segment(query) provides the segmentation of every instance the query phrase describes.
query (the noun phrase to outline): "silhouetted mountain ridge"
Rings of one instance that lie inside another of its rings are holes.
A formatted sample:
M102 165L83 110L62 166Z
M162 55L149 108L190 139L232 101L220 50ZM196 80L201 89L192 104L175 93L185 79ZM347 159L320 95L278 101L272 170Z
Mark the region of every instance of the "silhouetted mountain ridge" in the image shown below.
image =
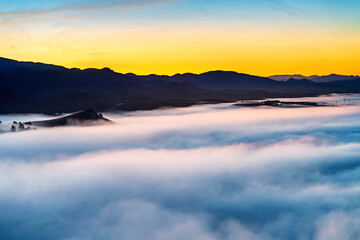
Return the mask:
M261 99L271 97L288 97L311 96L319 94L332 93L355 92L360 91L360 82L355 80L336 81L327 83L316 83L312 81L291 79L287 81L276 81L268 78L227 71L212 71L200 74L184 73L171 76L161 75L155 75L139 76L131 73L125 74L117 73L108 68L98 69L91 68L82 70L74 68L70 69L56 65L27 62L21 62L0 57L0 113L56 112L74 112L90 108L96 111L119 110L148 110L161 107L174 106L188 106L205 100L212 102L225 102L246 99Z

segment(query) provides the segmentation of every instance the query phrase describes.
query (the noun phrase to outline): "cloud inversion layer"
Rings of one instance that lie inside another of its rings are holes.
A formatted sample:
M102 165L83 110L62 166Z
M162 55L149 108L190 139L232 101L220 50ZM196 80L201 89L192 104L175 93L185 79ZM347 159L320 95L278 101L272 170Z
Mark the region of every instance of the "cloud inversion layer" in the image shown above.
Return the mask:
M120 124L114 126L54 129L40 130L17 134L0 134L0 239L197 239L215 240L220 239L357 239L360 233L359 188L360 145L359 141L360 107L281 109L257 109L202 106L193 108L148 112L125 115L107 115Z

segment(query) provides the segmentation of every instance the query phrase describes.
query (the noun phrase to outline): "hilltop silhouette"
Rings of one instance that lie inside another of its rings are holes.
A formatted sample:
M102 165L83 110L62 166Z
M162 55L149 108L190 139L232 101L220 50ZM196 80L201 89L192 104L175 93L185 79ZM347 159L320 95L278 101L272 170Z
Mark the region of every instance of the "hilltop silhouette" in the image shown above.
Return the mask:
M31 122L31 125L35 126L48 127L58 127L62 126L81 125L91 125L99 123L112 123L111 121L105 118L100 114L96 113L95 111L91 109L86 109L88 110L81 111L65 116L43 121L37 121Z

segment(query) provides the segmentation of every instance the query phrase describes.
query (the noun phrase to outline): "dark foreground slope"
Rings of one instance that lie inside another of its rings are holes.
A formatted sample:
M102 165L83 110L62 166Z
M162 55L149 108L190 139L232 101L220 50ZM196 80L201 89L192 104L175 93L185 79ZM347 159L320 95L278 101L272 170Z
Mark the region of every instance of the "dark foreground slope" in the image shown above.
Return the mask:
M323 83L317 83L307 80L300 80L276 81L266 78L232 72L215 71L202 74L179 74L172 76L160 76L156 75L142 76L131 74L123 74L117 73L107 68L101 69L68 69L63 67L39 63L23 62L0 58L0 114L9 113L73 112L91 108L96 111L137 110L147 110L170 106L187 106L201 102L224 102L245 99L261 99L271 97L295 97L331 93L358 92L360 88L359 82L354 80L350 83L337 82Z

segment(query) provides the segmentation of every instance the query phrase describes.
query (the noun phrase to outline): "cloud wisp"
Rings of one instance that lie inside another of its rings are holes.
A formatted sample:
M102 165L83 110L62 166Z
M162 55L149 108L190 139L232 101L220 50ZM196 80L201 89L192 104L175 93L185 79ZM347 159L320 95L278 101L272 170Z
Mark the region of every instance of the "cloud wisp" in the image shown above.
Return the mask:
M225 105L221 107L205 106L191 108L138 113L125 115L108 115L119 124L114 126L78 127L58 129L43 129L22 133L0 135L0 239L7 239L179 239L213 240L249 239L260 240L287 239L357 239L360 233L359 188L360 144L358 135L360 106L346 106L331 108L273 109L230 108Z

